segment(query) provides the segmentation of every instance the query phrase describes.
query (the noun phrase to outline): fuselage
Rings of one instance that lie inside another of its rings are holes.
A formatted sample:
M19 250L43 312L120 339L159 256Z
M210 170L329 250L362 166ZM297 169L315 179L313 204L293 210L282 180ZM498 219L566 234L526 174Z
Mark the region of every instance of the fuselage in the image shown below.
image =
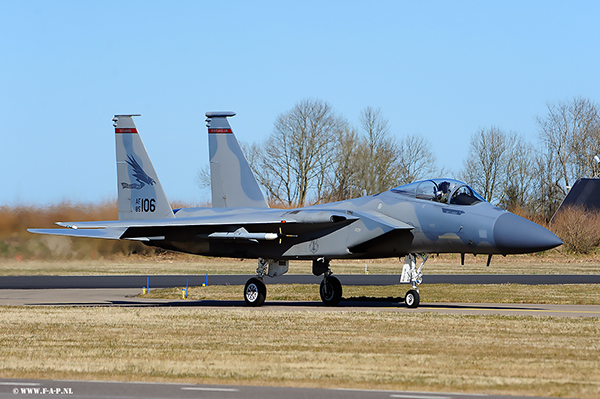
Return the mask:
M217 217L224 222L231 218L232 225L219 226L218 231L233 232L240 228L238 215L251 215L258 220L253 225L251 216L243 226L249 234L267 233L279 235L279 239L261 241L243 238L215 239L209 236L217 230L208 226L194 226L184 233L179 229L176 236L165 235L165 240L147 243L167 249L210 256L281 259L318 259L401 257L409 253L444 253L511 254L543 251L561 244L560 238L541 226L490 204L464 183L449 179L437 179L409 184L380 194L344 201L289 210L266 208L186 208L176 211L175 218ZM450 186L446 192L436 191L443 182L448 182ZM408 228L394 228L395 221L404 224ZM272 222L264 223L265 218Z

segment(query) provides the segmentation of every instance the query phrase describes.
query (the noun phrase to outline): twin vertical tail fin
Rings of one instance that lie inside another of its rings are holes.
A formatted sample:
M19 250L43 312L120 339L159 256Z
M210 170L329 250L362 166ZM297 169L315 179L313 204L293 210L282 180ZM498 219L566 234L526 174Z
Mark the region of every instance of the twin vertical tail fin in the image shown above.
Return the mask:
M235 116L234 112L206 112L209 142L212 201L212 207L247 207L268 208L267 203L255 177L246 159L232 130L227 118Z
M173 218L174 214L132 118L139 115L115 115L113 120L115 129L118 184L118 200L119 220L136 220ZM268 208L267 202L230 126L227 118L236 115L232 112L206 112L209 137L212 199L212 207L247 207Z
M137 115L117 115L113 118L116 138L116 151L118 186L118 220L135 220L152 219L173 218L174 214L145 148L132 117Z

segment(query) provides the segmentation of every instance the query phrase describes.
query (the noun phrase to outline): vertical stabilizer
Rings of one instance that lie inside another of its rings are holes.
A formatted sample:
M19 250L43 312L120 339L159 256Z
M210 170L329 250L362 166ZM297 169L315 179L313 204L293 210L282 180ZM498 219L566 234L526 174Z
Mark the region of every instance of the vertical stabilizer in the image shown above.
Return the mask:
M573 185L549 222L552 223L555 217L561 212L570 207L581 207L591 211L600 211L600 179L596 178L579 178Z
M206 120L208 129L211 177L212 207L257 207L264 208L268 207L267 203L254 175L226 118L236 115L232 112L206 112Z
M113 118L116 138L116 152L118 187L118 220L129 220L152 219L173 218L174 214L162 187L142 141L138 133L132 117L137 115L117 115Z

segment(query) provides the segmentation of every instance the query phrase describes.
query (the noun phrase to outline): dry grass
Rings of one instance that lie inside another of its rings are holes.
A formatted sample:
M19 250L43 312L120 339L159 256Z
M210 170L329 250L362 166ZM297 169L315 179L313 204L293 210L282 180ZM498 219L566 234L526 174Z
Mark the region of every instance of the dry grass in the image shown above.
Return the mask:
M95 204L72 203L67 201L46 207L30 206L0 206L0 237L22 237L28 235L26 228L44 228L55 227L54 223L58 221L78 221L111 220L117 219L118 210L116 200L114 201L107 201Z
M78 221L111 220L117 219L118 211L116 201L106 201L98 204L88 204L65 202L47 207L19 206L12 207L6 206L0 206L0 257L8 259L25 260L36 260L43 259L52 260L97 259L126 255L134 253L151 254L154 250L141 244L124 241L89 239L76 239L68 237L48 236L35 235L27 232L27 228L54 228L57 221Z
M551 285L525 285L513 284L491 285L467 285L437 284L435 285L421 285L422 301L435 302L492 303L512 303L578 305L600 305L600 284L573 284Z
M600 305L600 285L595 284L533 285L504 284L500 285L464 285L442 284L428 285L423 283L420 287L421 302L428 302L497 303L521 303L579 305ZM343 297L347 300L378 298L384 300L401 301L409 287L405 285L397 286L343 286ZM267 301L279 301L283 300L298 301L320 301L318 285L295 285L278 284L267 286ZM207 287L190 287L188 294L188 300L242 300L243 286L209 286ZM149 294L139 296L149 298L176 299L181 298L181 291L183 287L151 290Z
M0 258L10 259L35 260L112 259L134 254L151 255L163 252L136 242L34 235L28 232L26 228L55 228L54 222L108 220L116 220L118 216L117 200L108 200L97 203L72 203L67 201L46 207L34 206L0 206ZM198 205L174 201L172 204L173 208L196 206Z
M600 320L593 318L556 318L446 315L373 312L294 312L182 308L13 308L0 308L0 376L4 378L43 378L190 382L197 383L332 387L581 397L596 398L600 395L599 352Z

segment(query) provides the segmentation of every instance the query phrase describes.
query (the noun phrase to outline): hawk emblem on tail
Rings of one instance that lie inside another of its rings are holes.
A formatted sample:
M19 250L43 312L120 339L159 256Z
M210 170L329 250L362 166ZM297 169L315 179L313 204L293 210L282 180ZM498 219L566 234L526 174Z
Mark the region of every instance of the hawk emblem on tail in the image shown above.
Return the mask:
M133 156L129 155L128 154L126 162L133 170L133 175L139 183L135 184L121 183L124 188L135 189L139 189L143 188L146 184L153 185L157 182L153 179L145 172L141 166Z

